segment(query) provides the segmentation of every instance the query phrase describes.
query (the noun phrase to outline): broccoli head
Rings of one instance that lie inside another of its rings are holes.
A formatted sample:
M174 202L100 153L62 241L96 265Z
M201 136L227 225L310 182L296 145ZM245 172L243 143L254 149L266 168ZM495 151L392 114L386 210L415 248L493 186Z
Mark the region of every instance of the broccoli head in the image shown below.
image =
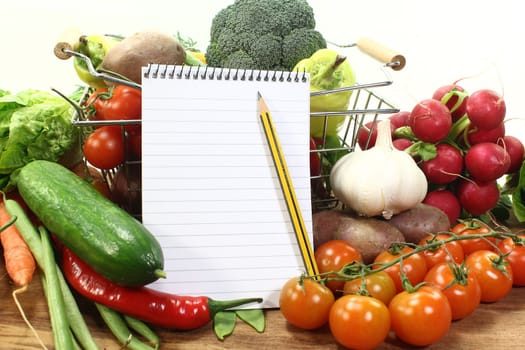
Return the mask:
M235 2L217 13L213 19L210 31L210 42L206 52L207 65L219 67L254 69L283 70L291 71L297 62L312 55L317 49L326 48L326 42L321 33L315 30L315 22L313 10L306 0L236 0Z

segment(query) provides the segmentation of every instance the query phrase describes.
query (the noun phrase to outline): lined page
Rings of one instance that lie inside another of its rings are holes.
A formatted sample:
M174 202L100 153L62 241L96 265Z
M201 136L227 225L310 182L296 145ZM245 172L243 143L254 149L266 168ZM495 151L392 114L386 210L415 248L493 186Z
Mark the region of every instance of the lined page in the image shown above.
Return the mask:
M167 278L152 283L153 288L172 293L190 295L205 295L214 299L225 300L249 297L262 297L263 303L247 307L278 307L279 290L288 279L306 271L258 111L256 94L261 93L271 112L293 183L306 227L311 237L311 208L309 162L309 80L279 81L280 72L268 72L277 79L255 79L261 72L228 70L224 71L185 66L154 66L152 71L142 80L142 167L143 222L157 237L163 248ZM285 77L294 73L285 72Z

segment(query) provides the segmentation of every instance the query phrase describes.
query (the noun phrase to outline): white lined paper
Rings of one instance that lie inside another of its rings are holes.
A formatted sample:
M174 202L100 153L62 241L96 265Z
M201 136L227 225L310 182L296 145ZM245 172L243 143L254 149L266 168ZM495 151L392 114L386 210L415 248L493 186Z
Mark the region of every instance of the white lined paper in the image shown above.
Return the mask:
M309 81L236 80L206 76L190 74L189 80L184 77L186 70L200 68L185 66L169 66L167 71L174 72L174 78L149 75L144 77L142 83L142 166L143 222L157 237L163 248L167 278L153 283L153 288L178 294L205 295L215 299L263 297L263 304L248 307L277 307L280 288L288 279L305 271L300 251L261 123L257 107L257 93L261 92L271 111L308 232L312 233L309 164ZM154 65L143 70L166 68ZM269 72L279 78L281 72ZM248 76L259 72L245 71Z

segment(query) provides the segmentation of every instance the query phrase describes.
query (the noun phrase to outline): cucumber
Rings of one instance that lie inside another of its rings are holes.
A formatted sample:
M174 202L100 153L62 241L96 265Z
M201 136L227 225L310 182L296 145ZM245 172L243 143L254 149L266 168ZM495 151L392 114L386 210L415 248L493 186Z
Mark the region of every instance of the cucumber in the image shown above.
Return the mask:
M22 198L42 223L49 230L66 246L100 274L116 284L128 286L138 286L145 285L165 276L163 269L164 259L161 246L152 233L145 228L140 222L124 210L101 194L92 186L65 167L57 163L41 160L35 160L22 167L13 179Z

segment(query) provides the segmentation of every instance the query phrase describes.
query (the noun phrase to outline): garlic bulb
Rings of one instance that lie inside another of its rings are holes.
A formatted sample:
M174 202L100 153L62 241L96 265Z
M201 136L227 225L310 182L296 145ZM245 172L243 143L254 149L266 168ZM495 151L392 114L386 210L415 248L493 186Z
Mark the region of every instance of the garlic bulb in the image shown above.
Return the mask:
M381 215L386 219L390 219L393 215L412 208L421 203L427 192L428 185L426 177L414 160L408 153L395 149L392 143L390 120L386 119L377 123L377 138L374 147L363 151L354 151L339 159L332 169L330 176L330 182L334 195L346 206L360 214L368 217Z

